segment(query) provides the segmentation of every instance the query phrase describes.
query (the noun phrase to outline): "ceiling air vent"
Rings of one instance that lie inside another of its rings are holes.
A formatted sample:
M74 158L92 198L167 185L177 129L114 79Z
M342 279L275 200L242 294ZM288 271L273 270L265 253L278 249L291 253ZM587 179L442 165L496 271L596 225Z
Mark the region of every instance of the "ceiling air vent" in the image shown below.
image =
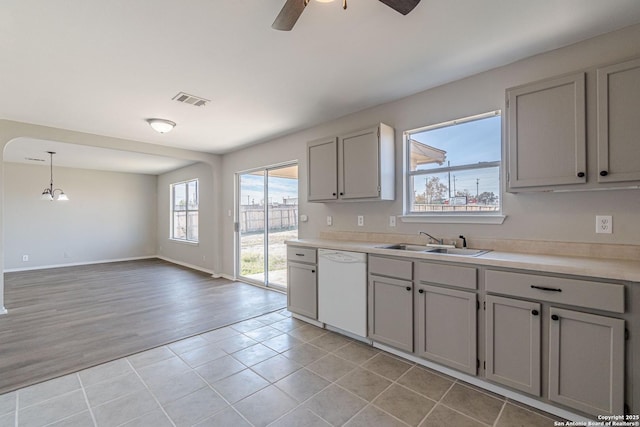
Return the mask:
M183 92L181 92L172 98L172 99L182 103L193 105L199 107L205 106L210 100L191 95L187 94Z

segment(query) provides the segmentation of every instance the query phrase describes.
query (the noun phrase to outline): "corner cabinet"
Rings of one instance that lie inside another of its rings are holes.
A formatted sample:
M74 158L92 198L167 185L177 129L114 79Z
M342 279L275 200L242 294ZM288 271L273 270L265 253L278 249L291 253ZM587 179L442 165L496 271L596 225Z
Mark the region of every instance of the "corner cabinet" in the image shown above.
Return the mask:
M307 176L308 194L308 202L326 202L340 200L362 201L383 200L395 200L395 156L394 129L384 123L377 126L337 137L330 137L312 141L307 144L307 156L308 172Z
M287 246L287 307L289 311L308 317L312 319L317 319L317 280L316 249L311 249L292 246Z
M586 120L585 97L585 72L566 76L508 89L506 93L508 153L508 190L531 187L552 186L564 184L578 184L586 182Z
M597 99L598 113L597 124L598 128L597 147L598 169L598 182L602 183L636 181L640 181L640 145L637 140L640 133L640 59L630 61L602 68L597 69Z

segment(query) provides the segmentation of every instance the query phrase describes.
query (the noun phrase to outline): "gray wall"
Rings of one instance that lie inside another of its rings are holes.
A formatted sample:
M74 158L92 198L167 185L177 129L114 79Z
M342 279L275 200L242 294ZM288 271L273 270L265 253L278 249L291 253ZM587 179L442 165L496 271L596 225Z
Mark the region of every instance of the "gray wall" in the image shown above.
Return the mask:
M218 233L216 231L217 205L214 201L216 193L214 189L214 178L211 166L202 162L158 176L157 185L157 210L158 214L157 229L157 254L168 259L214 273L216 269L215 259L217 254ZM199 243L195 244L171 240L170 235L171 214L170 209L170 184L198 178L199 182Z
M625 29L527 59L348 116L291 135L225 155L223 159L223 210L234 209L233 175L236 171L295 159L299 159L300 187L300 213L309 215L309 222L300 224L300 237L317 237L321 231L364 231L415 234L420 230L427 230L435 236L454 237L461 233L473 238L525 239L576 242L635 244L640 243L640 227L636 226L640 207L640 193L636 190L619 190L564 193L504 194L503 208L507 218L502 225L458 224L411 224L399 222L396 228L387 227L389 215L402 215L402 131L498 109L504 110L504 97L506 88L602 64L607 64L640 55L640 24ZM396 129L396 192L398 196L394 202L313 204L306 203L306 141L366 128L381 121ZM224 244L223 268L228 274L234 270L232 218L224 216L222 224ZM613 215L614 235L595 234L595 214ZM365 215L365 227L357 227L355 217L360 214ZM334 226L326 227L326 215L334 216ZM595 170L595 158L589 158L589 168Z
M5 182L5 220L4 225L5 269L23 269L149 256L155 255L156 239L156 176L55 167L55 186L63 189L70 198L69 202L39 201L40 194L49 181L49 167L5 162L4 174ZM29 262L22 262L22 255L29 255Z

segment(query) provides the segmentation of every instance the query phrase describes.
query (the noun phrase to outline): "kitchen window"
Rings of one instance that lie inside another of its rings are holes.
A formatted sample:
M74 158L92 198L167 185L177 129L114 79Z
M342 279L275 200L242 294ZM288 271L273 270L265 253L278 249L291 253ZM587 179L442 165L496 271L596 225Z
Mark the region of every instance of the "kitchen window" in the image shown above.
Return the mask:
M407 222L433 219L437 222L501 222L505 219L501 214L501 111L491 112L428 126L405 132L405 168L406 174L405 215L401 219ZM451 221L442 221L445 216Z
M170 186L171 196L171 239L194 243L198 243L198 214L199 192L198 179L173 184Z

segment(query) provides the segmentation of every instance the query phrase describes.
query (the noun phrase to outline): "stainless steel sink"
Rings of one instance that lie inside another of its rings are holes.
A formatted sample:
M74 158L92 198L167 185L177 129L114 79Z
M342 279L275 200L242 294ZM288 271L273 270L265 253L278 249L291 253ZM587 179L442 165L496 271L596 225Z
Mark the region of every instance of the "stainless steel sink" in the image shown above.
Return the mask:
M462 248L432 248L425 246L406 243L402 243L398 244L394 244L378 246L377 248L384 249L408 251L430 253L435 254L454 255L476 257L489 252L489 250Z
M377 248L385 249L400 250L406 251L423 252L427 251L428 249L427 247L423 245L418 245L405 243L401 243L399 244L395 244L379 246Z
M488 250L477 249L463 248L435 248L431 249L427 249L426 252L429 253L440 254L469 256L473 257L481 255L490 251Z

